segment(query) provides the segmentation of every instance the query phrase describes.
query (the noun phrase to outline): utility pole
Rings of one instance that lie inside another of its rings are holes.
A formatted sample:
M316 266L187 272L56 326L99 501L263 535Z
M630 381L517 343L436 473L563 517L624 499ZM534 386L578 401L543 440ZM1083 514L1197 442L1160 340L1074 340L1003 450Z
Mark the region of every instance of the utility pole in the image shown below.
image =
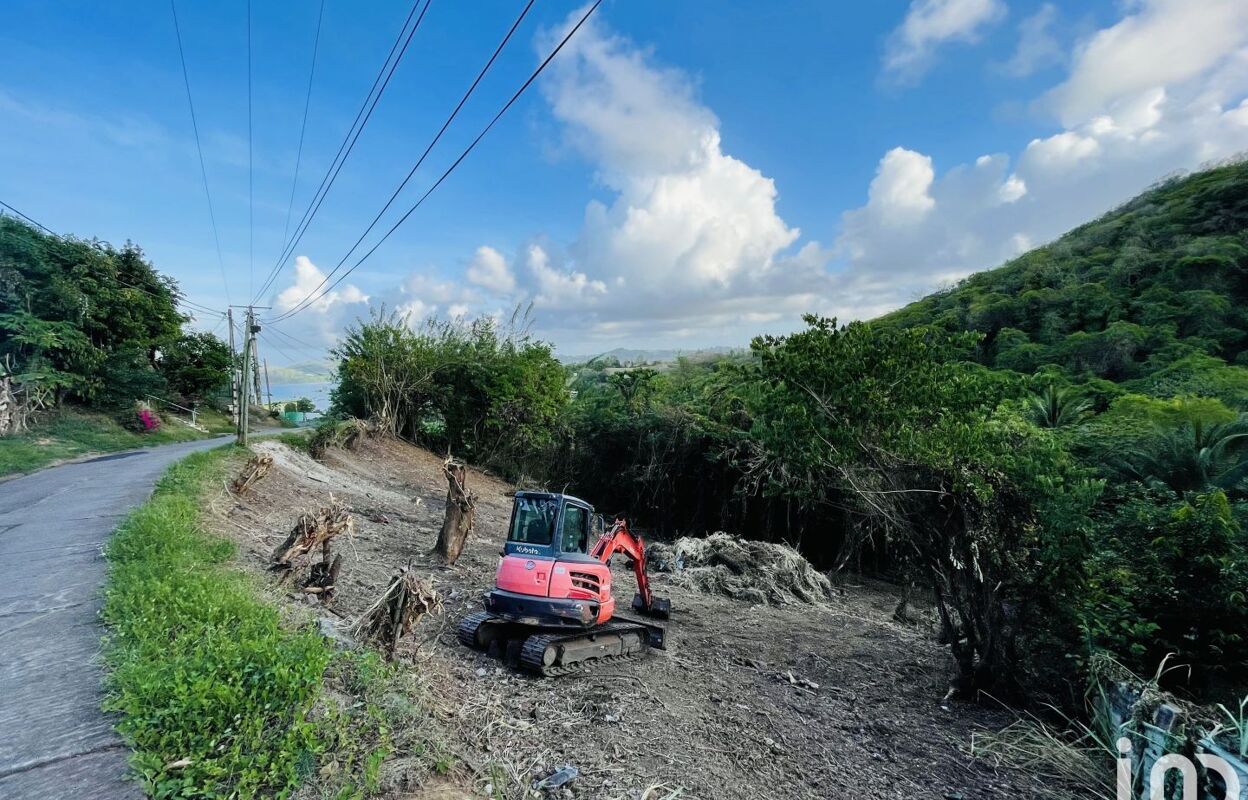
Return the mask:
M263 405L262 387L260 379L260 359L258 351L258 343L253 337L253 351L252 355L253 377L253 386L256 404ZM260 326L256 326L258 332Z
M236 368L237 351L235 341L235 329L232 308L227 308L228 332L229 344L231 355L231 412L233 416L233 422L237 426L239 422L238 412L239 406L239 375Z
M273 409L273 405L271 389L271 385L269 379L269 374L267 368L267 357L264 360L264 374L266 393L268 402L268 406L271 412Z
M259 384L259 369L257 361L256 335L262 329L255 318L255 310L260 307L246 306L243 331L242 360L240 372L240 404L238 421L237 442L244 447L248 445L249 421L248 408L254 395L258 404L261 400Z

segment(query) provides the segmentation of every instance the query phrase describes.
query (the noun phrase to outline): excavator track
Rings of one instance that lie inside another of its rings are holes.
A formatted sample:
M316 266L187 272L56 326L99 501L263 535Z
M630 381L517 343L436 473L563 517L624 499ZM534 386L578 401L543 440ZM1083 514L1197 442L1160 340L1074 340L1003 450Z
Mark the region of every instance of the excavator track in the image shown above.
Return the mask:
M557 677L636 660L646 655L653 645L662 647L662 638L655 635L652 626L630 621L613 621L586 631L542 631L532 634L532 628L503 620L486 612L476 612L462 619L456 629L457 637L465 646L502 657L510 664L532 674L547 677Z
M646 655L650 649L649 633L643 625L625 622L611 622L590 631L565 633L553 632L535 634L525 638L520 655L520 665L525 671L546 677L557 677L638 659Z
M456 629L457 635L461 643L474 649L481 649L481 645L478 639L478 631L482 624L492 619L491 615L486 612L476 612L465 617L460 621Z

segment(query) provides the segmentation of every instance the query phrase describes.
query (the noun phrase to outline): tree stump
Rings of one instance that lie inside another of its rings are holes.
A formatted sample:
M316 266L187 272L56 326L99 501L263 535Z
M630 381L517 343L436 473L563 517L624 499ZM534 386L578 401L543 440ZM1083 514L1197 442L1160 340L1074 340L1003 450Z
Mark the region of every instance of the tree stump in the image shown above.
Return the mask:
M232 483L232 489L236 495L244 495L252 486L266 475L273 464L273 456L265 454L252 457Z
M445 516L434 550L444 564L453 564L460 556L467 538L472 532L475 520L475 506L476 498L465 486L467 467L461 462L448 458L444 464L443 469L448 485Z

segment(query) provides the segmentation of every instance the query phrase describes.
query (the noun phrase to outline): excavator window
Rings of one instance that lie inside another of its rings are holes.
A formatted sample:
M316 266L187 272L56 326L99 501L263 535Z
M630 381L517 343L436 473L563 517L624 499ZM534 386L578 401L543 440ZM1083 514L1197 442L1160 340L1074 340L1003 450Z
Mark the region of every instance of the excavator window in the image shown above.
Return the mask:
M587 509L573 505L566 505L565 510L562 531L562 552L571 552L586 553L588 544L588 533L589 513Z
M516 505L512 528L509 535L509 541L542 545L548 545L552 543L559 502L550 498L518 498L516 500Z

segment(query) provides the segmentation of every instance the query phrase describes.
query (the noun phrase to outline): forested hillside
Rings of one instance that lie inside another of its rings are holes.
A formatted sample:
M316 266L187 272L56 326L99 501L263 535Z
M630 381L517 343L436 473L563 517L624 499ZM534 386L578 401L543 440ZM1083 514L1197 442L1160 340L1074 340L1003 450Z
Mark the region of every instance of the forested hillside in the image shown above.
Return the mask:
M1248 163L1238 163L1164 183L1116 210L998 268L971 276L955 288L927 297L882 319L883 323L905 326L924 325L983 333L976 358L987 365L1029 374L1051 367L1080 382L1103 379L1161 396L1196 394L1217 396L1236 404L1248 403L1248 368L1223 369L1224 364L1248 364Z

